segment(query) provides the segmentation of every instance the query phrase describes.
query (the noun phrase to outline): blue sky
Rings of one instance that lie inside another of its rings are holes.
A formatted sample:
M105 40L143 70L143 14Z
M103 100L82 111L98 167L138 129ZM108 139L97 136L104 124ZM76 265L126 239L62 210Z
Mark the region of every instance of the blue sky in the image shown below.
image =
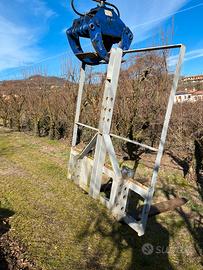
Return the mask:
M0 0L0 80L9 76L11 77L20 72L20 67L24 66L35 67L34 63L38 63L50 69L50 73L56 73L59 68L59 62L66 57L69 62L78 63L71 51L66 38L65 31L72 23L72 21L76 16L71 9L69 0L60 0L56 1L50 0ZM182 43L186 45L187 51L183 70L183 74L187 75L192 74L203 74L203 0L112 0L111 2L117 5L120 9L123 21L133 30L134 36L133 47L136 48L161 44L161 32L169 30L174 24L172 43ZM77 7L82 11L87 11L96 4L90 0L75 0Z

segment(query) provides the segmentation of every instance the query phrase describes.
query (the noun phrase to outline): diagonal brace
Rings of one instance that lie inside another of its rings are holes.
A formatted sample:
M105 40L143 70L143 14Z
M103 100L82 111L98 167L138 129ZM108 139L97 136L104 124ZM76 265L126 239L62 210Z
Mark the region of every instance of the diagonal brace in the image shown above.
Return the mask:
M83 159L86 155L87 156L90 151L95 147L97 140L98 133L96 133L89 143L78 156L77 158L79 159Z

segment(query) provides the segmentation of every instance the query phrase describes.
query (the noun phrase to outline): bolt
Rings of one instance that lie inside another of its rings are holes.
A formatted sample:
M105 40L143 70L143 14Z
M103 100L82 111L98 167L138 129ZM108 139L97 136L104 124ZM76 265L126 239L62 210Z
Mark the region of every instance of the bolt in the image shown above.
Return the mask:
M131 41L133 39L133 35L130 33L128 36Z
M94 30L95 29L95 25L92 23L90 23L89 26L91 30Z

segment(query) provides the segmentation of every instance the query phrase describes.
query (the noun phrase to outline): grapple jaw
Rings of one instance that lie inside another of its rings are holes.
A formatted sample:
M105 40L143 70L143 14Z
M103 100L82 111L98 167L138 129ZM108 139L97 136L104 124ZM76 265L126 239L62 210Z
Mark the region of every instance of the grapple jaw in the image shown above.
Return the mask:
M117 13L111 8L107 7L104 0L102 5L90 10L87 14L81 15L80 18L74 20L72 27L67 30L67 34L68 40L72 49L77 58L86 64L91 65L97 65L101 63L108 63L109 59L109 53L111 49L114 44L118 44L119 47L124 50L128 50L130 46L133 39L133 34L130 30L122 21ZM90 53L84 53L80 43L80 38L89 38L96 52Z

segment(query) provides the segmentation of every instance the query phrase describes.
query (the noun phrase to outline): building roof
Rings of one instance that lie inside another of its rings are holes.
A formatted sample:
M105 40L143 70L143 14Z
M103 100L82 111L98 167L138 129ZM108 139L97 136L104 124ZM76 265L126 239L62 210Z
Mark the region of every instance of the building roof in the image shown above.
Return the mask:
M192 93L184 92L177 92L176 95L188 95Z
M199 80L203 80L203 75L193 75L195 76L191 76L183 77L183 81L188 81Z
M195 95L203 95L203 90L199 90L197 91L196 91L192 94Z
M203 90L195 90L197 91L191 90L186 91L188 92L177 92L176 95L203 95Z

